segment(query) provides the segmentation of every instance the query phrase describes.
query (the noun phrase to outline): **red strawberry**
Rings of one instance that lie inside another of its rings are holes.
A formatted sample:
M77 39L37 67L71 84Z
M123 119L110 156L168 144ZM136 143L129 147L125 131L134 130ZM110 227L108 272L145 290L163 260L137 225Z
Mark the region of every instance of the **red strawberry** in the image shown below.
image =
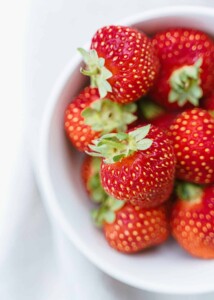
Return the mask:
M198 30L183 28L173 28L157 33L152 40L153 44L157 51L161 67L158 78L151 92L151 97L158 103L171 110L178 109L182 107L189 108L191 105L198 106L199 100L203 95L205 97L212 92L214 84L214 42L208 35Z
M214 120L208 112L199 108L195 108L190 110L185 111L177 116L168 130L168 134L174 145L174 148L177 161L176 166L176 177L183 180L201 184L208 184L214 182L214 139L213 141L214 133Z
M105 200L107 196L101 184L100 175L100 173L101 159L97 157L87 156L89 155L85 156L82 165L81 174L83 182L83 184L87 192L87 193L93 202L97 203L101 203Z
M99 139L94 141L94 145L90 146L93 152L88 154L104 157L101 167L101 179L104 190L110 195L117 199L126 201L142 207L150 207L155 206L167 200L173 188L175 165L175 160L173 148L165 133L159 129L153 126L147 125L128 132L129 133L108 134L103 136Z
M169 224L168 215L167 204L162 205L154 208L142 208L127 203L119 209L115 211L110 222L106 221L104 223L104 231L106 239L111 247L121 252L129 254L141 251L147 248L155 246L163 243L168 238L169 234Z
M208 110L210 114L214 117L214 94L213 92L210 96L204 99L203 99L202 103L202 107L207 110Z
M202 188L202 187L187 183L183 183L179 188L178 193L178 198L172 208L171 221L172 234L181 246L192 255L202 258L214 258L214 185Z
M132 103L133 104L122 105L113 102L107 99L100 99L99 94L97 88L86 87L72 102L70 102L65 112L65 118L64 123L65 127L65 131L69 139L76 148L81 151L85 151L89 150L88 146L94 139L98 138L102 134L107 133L113 131L125 131L127 128L126 124L130 124L138 118L133 114L137 110L136 104Z
M87 65L86 70L82 70L83 74L91 76L91 86L98 86L101 98L106 97L114 101L122 103L129 103L139 99L142 95L146 94L153 84L159 69L159 62L149 38L143 33L133 28L121 26L107 26L98 30L92 38L91 47L91 51L87 52L83 49L79 49Z

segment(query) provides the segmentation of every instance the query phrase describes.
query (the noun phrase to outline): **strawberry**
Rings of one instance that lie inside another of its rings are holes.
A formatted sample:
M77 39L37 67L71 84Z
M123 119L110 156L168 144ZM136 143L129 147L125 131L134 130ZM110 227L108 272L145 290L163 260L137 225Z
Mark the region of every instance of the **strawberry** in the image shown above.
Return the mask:
M209 112L214 118L214 94L213 92L210 96L204 99L203 98L202 104L201 102L203 108L209 111Z
M160 62L161 67L158 78L150 94L151 98L161 105L170 110L175 110L183 107L188 108L199 105L199 98L208 96L212 92L214 84L214 42L208 35L198 30L183 28L172 28L158 33L153 37L152 42L157 52Z
M107 133L113 131L125 131L127 128L127 124L130 124L138 118L133 114L136 111L137 107L135 103L124 105L119 104L107 99L100 99L99 93L97 88L86 87L79 95L70 102L66 109L65 114L65 118L64 123L65 131L69 139L76 148L80 151L85 151L89 150L88 146L94 139L98 138L102 134Z
M141 251L147 248L161 244L169 237L169 223L167 205L163 204L154 208L141 208L138 206L134 206L128 203L124 204L124 202L117 200L116 206L113 199L110 205L106 206L104 210L100 209L96 215L97 219L101 212L102 217L99 219L103 224L103 228L106 239L110 246L120 252L129 254Z
M203 187L188 183L184 183L179 185L178 192L178 197L176 201L173 205L171 216L171 225L172 233L174 237L182 247L192 255L202 258L214 258L214 185L205 187Z
M101 28L96 32L92 39L91 46L91 50L88 52L80 48L78 49L82 55L87 66L85 70L83 68L82 73L91 77L91 85L98 87L101 98L105 97L116 102L123 103L129 103L135 101L147 93L154 83L159 69L159 62L150 39L142 32L133 28L122 26L112 26L114 25Z
M175 158L172 145L163 131L153 126L147 125L130 130L128 133L113 133L104 135L100 138L94 141L90 147L92 151L87 154L103 157L101 168L101 181L104 189L108 194L117 199L127 201L134 205L138 205L142 207L150 207L155 206L167 200L173 188L175 165Z
M168 130L168 134L173 143L177 162L176 165L176 177L182 180L200 184L208 184L214 182L214 143L213 139L214 133L214 120L208 112L200 108L196 108L182 112L177 116Z

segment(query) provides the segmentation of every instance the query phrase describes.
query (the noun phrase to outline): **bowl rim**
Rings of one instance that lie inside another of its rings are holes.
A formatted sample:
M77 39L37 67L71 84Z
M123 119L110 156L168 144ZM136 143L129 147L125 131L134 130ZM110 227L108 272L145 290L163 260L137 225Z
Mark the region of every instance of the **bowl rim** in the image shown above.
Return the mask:
M198 285L193 288L188 288L186 287L181 289L165 285L163 286L156 283L138 281L129 277L115 269L115 270L108 266L108 263L100 259L94 252L90 252L88 247L84 244L70 224L64 217L64 216L54 191L51 181L48 164L48 143L49 127L53 112L58 99L68 80L75 66L76 66L81 62L81 58L79 54L76 54L66 65L58 77L54 85L47 102L40 127L38 156L36 157L35 174L48 215L54 218L57 223L60 227L62 231L75 246L81 252L97 267L112 277L131 286L149 291L162 293L183 294L196 294L212 292L214 291L214 286L206 285ZM176 15L180 15L184 16L189 13L196 14L214 16L214 8L202 6L184 5L179 5L177 6L169 6L161 8L151 9L141 13L138 13L113 23L123 25L132 24L151 19Z

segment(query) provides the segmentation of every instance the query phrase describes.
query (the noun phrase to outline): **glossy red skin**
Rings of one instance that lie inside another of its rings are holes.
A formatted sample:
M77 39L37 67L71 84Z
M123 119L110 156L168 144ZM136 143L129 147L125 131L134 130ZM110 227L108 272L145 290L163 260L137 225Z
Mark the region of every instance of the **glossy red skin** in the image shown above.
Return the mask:
M105 60L105 66L114 74L108 80L112 87L112 92L109 92L106 97L114 101L122 103L129 103L135 101L147 93L154 83L159 69L159 61L153 47L150 39L143 33L133 28L122 26L107 26L98 30L92 38L91 49L95 49L97 52L99 57L103 57Z
M173 144L176 157L176 178L182 179L182 180L200 184L209 184L214 182L214 142L213 138L214 134L214 120L208 112L199 108L194 108L194 109L185 111L177 116L167 132Z
M165 242L168 237L170 232L169 227L169 222L167 204L162 205L154 208L145 209L138 206L134 206L127 203L118 211L116 211L116 220L112 224L106 223L104 225L104 231L106 239L111 247L120 252L128 254L138 252L150 247L156 246Z
M101 169L101 180L103 187L107 193L117 199L127 201L134 205L138 205L141 207L153 207L162 203L168 199L172 191L174 182L175 162L175 158L172 144L164 132L156 127L152 126L147 137L153 140L153 142L150 148L143 151L138 151L116 163L108 164L102 162Z
M170 90L169 79L173 71L185 65L192 65L200 58L204 59L201 68L201 85L204 97L208 96L212 92L214 84L214 44L212 39L206 34L197 30L191 29L176 28L160 32L153 37L152 42L157 51L161 66L158 78L150 94L151 98L156 102L169 110L175 110L182 109L175 103L169 103L168 98L169 92ZM187 109L193 107L189 102L183 108Z
M81 152L90 150L88 146L92 141L94 139L100 137L100 132L92 130L90 126L84 123L84 119L81 114L83 110L87 107L93 102L100 99L99 93L96 88L86 87L79 95L70 102L65 111L64 122L64 127L66 134L68 138L75 147Z
M177 199L172 209L171 219L170 223L171 223L172 234L181 246L192 255L197 257L209 259L214 258L214 185L204 188L203 194L201 198L199 203L192 203L181 199Z

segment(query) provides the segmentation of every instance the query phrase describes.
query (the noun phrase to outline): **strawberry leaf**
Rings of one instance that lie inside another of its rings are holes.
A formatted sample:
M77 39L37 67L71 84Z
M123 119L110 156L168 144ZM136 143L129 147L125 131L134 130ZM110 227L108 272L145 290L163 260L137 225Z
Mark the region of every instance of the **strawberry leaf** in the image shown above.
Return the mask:
M169 94L169 99L168 99L170 103L177 102L179 106L183 106L186 102L190 102L191 103L195 106L199 106L199 100L203 95L203 91L201 87L200 86L201 80L200 78L201 68L200 68L203 62L202 58L199 58L195 63L195 64L190 66L188 65L175 70L172 74L169 79L170 89L171 87Z
M148 134L150 130L151 125L147 125L138 128L134 130L127 133L119 132L121 133L112 133L106 134L102 136L98 139L93 141L93 144L89 146L92 151L86 152L90 155L96 156L104 158L104 162L109 164L117 162L139 150L143 151L149 148L152 144L152 139L145 138Z
M142 127L140 127L135 130L130 132L130 135L135 138L135 139L137 142L143 139L149 132L151 126L150 124Z
M124 206L124 201L120 200L118 200L114 199L113 204L112 202L111 208L113 211L117 211L118 210Z
M124 156L123 154L118 154L120 155L115 155L113 158L113 162L117 162L121 160Z
M113 223L114 222L116 217L114 212L112 211L107 211L104 216L104 220L108 223Z
M111 197L107 196L107 197L104 202L102 202L99 208L92 211L92 217L95 223L98 227L102 227L103 223L105 222L109 223L113 223L115 221L116 217L116 216L115 212L121 209L125 204L125 202L120 200L115 199Z
M100 99L93 102L90 106L86 108L82 111L82 115L84 119L85 124L89 125L94 131L98 131L104 134L114 131L118 131L119 132L127 130L127 125L131 123L138 118L133 114L137 109L137 105L135 103L124 105L117 103L111 101L107 99Z
M150 148L150 147L152 144L152 140L150 139L144 139L138 143L138 150L145 150L149 148Z
M105 59L101 57L98 57L96 50L92 49L88 51L87 51L82 48L80 48L76 49L80 52L86 65L86 69L80 69L81 73L91 78L91 86L93 87L97 87L99 91L100 97L103 98L107 95L108 92L112 92L112 88L108 81L107 80L112 77L112 73L105 66Z

